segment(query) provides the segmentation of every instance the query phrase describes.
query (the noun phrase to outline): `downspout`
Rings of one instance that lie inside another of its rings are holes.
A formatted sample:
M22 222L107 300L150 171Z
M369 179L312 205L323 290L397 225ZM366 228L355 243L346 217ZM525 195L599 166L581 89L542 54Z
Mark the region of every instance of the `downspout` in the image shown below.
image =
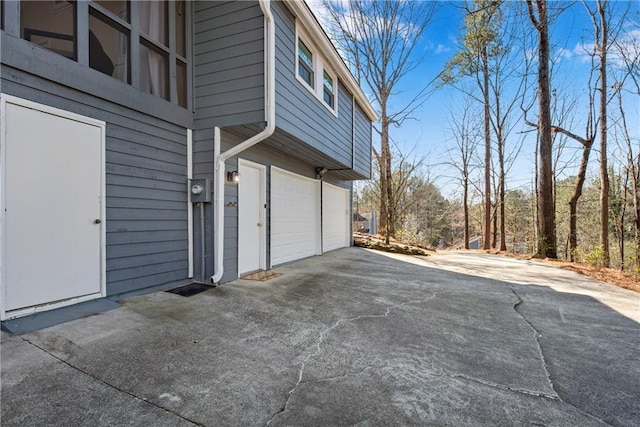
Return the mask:
M210 282L216 284L220 282L224 271L223 263L224 259L224 196L225 174L225 162L230 158L255 145L271 136L275 129L275 25L270 6L270 0L260 0L259 4L265 18L265 89L265 113L266 125L263 131L222 153L220 151L220 128L214 127L214 149L215 175L214 198L214 213L215 217L214 230L214 249L215 253L214 275L210 277Z

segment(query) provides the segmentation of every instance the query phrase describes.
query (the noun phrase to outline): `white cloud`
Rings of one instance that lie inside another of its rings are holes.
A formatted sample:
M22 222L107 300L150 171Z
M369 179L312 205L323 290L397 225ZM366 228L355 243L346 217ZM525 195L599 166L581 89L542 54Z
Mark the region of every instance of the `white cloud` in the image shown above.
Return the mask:
M442 44L438 44L435 50L435 53L438 54L445 53L451 51L451 48L447 46Z

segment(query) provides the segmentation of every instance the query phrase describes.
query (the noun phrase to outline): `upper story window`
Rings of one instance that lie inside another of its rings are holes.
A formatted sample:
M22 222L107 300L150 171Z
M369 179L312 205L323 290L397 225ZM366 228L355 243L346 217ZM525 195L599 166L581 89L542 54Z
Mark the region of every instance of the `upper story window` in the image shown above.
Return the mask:
M323 73L323 100L329 107L334 108L335 91L333 78L325 71Z
M24 1L20 2L20 33L21 37L44 48L86 65L93 69L132 85L143 91L187 108L187 21L186 15L187 3L183 0L159 1L98 0L89 2L81 8L76 1L51 0L47 1ZM169 20L173 20L173 25L169 25Z
M314 72L313 55L310 50L300 38L298 38L298 74L310 87L314 88Z
M297 34L296 41L296 50L297 54L296 63L296 78L303 83L306 88L316 96L333 114L337 116L337 107L336 103L337 91L337 80L334 73L328 66L327 62L318 49L313 44L309 42L309 39L301 29L296 27Z

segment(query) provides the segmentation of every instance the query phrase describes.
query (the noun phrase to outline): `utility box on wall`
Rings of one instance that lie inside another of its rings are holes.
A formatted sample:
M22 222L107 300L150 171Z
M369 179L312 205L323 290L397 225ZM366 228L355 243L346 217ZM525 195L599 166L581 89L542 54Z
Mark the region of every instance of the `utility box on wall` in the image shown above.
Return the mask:
M189 190L191 194L191 199L192 203L208 203L212 201L211 180L209 179L199 179L190 181Z

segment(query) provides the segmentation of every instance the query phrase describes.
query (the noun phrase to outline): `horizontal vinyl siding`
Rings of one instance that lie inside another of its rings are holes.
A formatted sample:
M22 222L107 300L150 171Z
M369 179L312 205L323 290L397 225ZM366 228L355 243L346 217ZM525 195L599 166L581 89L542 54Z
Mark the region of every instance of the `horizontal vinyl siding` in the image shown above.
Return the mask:
M371 122L365 114L357 102L356 101L355 116L355 155L355 170L365 176L370 177L371 173L372 151L371 147L372 141L372 128Z
M182 126L158 119L12 68L2 66L2 92L100 120L106 121L106 286L108 296L159 285L164 285L186 281L188 273L188 256L186 174L186 129Z
M224 225L225 229L224 240L224 273L221 281L226 282L238 279L238 191L238 184L229 184L225 185L224 210ZM233 158L226 161L225 166L227 171L238 171L238 162L237 158Z
M343 104L350 96L342 85L338 83L338 118L324 106L321 100L309 91L295 76L295 23L289 13L280 2L273 2L272 7L276 24L276 125L281 129L335 159L347 167L351 165L351 130L348 124L351 120L350 107L346 111L342 111Z
M217 126L221 127L264 121L264 18L258 3L254 1L236 2L223 2L201 1L195 3L194 63L195 101L195 129Z

